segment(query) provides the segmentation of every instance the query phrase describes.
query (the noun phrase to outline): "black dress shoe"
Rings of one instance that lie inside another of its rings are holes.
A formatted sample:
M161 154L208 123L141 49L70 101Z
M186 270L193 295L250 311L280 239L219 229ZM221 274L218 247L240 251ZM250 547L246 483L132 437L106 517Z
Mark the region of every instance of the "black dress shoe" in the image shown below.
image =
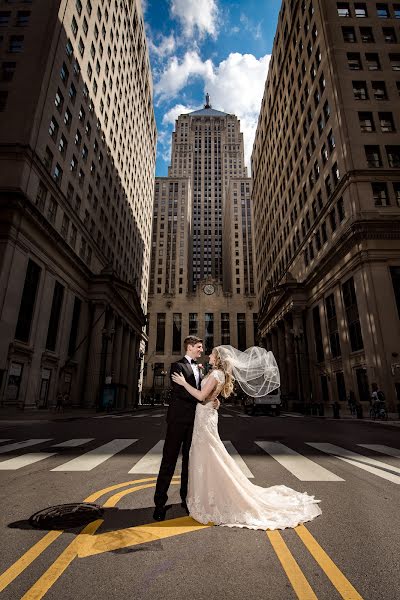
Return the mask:
M158 506L160 507L156 507L153 514L153 519L157 521L164 521L165 519L166 514L166 510L165 506Z
M186 502L184 501L181 502L181 507L184 509L187 514L188 516L189 514L189 510Z

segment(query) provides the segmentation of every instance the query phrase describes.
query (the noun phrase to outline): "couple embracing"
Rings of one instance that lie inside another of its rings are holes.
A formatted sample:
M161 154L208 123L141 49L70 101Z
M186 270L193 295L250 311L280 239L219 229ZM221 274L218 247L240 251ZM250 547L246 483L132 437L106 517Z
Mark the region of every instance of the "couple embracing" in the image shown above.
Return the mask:
M212 369L203 379L196 361L203 353L202 339L191 335L184 340L185 356L171 366L172 393L167 416L167 431L154 499L155 505L154 520L163 521L166 515L167 492L172 479L181 447L182 446L181 505L192 518L203 524L211 523L222 526L265 530L282 529L312 520L321 513L317 500L306 493L298 492L284 485L278 485L265 488L252 484L229 454L219 436L218 421L219 395L226 399L232 394L235 380L247 395L254 397L264 396L280 386L279 370L272 353L258 347L252 347L242 352L229 345L216 346L208 358Z

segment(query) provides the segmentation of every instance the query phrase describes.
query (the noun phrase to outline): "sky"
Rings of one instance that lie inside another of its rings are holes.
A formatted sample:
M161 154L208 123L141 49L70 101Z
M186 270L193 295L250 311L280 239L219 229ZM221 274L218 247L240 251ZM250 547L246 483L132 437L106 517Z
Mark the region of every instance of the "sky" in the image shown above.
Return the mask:
M154 85L154 103L158 134L156 176L166 176L170 158L171 136L176 118L181 114L203 108L206 92L210 93L210 101L213 108L235 114L240 120L244 139L246 164L250 166L250 157L277 23L281 0L142 0Z

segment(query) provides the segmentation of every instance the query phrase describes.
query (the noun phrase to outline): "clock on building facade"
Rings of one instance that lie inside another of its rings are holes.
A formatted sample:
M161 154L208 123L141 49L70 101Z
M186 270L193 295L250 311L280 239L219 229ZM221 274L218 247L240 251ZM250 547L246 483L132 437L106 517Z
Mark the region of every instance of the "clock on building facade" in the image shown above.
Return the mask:
M214 293L215 292L215 288L214 285L210 284L208 284L203 287L203 292L208 295L210 295Z

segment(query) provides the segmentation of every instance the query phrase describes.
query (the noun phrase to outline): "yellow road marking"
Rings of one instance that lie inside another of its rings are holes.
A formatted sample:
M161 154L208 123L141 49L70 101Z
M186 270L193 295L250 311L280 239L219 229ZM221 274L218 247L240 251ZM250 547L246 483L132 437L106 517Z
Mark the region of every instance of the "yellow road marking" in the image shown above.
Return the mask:
M152 478L147 478L129 481L113 485L98 491L94 493L85 499L85 502L94 502L107 493L126 486L151 481L155 481L157 477L150 477ZM172 480L176 480L179 476L174 476Z
M212 524L202 525L190 517L182 517L159 523L153 523L105 533L94 536L89 536L85 539L80 540L80 544L78 550L78 557L81 558L95 555L123 548L135 546L154 541L194 532L213 526Z
M328 555L318 543L305 526L301 525L294 529L298 535L321 568L325 573L344 600L364 600L361 596L339 569Z
M80 536L91 535L98 529L104 520L100 519L90 523L83 529L82 533L75 538L47 570L26 593L20 600L40 600L54 584L71 563L77 555L78 541Z
M279 532L275 530L276 531L267 531L267 535L280 562L299 600L318 600L314 592L309 583Z
M0 576L0 593L13 581L43 552L64 532L62 531L52 531L48 533L34 545L24 554Z

